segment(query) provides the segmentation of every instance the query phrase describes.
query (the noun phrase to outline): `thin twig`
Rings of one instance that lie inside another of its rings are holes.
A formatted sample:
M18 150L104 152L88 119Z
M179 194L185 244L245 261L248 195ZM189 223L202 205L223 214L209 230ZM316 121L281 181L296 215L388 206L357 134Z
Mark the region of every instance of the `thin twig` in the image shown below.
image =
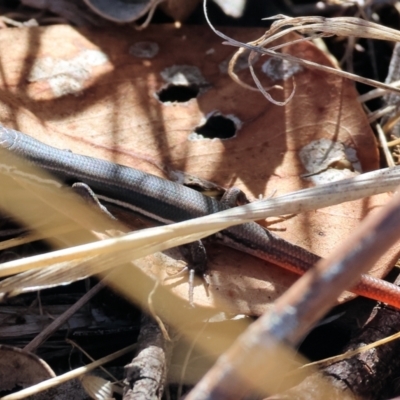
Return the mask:
M104 288L104 283L100 282L93 287L83 296L74 304L62 314L51 323L42 331L30 342L25 346L23 350L26 351L33 352L52 334L70 318L92 298L101 290Z

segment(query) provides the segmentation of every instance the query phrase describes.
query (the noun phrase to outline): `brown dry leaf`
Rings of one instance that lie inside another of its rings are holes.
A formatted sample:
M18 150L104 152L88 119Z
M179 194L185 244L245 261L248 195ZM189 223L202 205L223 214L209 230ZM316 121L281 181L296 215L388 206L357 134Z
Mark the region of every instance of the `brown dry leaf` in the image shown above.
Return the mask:
M54 146L132 166L161 176L167 167L193 174L226 187L234 185L241 188L251 197L279 195L312 185L307 179L301 177L312 165L315 153L322 154L321 160L330 161L316 165L319 179L330 179L331 170L324 172L327 166L340 165L346 174L360 167L363 172L378 168L378 153L373 135L360 105L352 83L325 73L283 64L285 73L282 81L282 63L262 57L254 66L264 86L283 85L284 91L272 90L272 95L281 101L290 95L295 81L296 92L292 101L283 108L268 103L260 93L247 90L234 83L226 73L229 60L234 50L221 44L219 39L207 28L194 26L177 29L171 26L156 26L139 33L117 28L106 32L74 29L68 26L54 26L49 28L9 29L0 31L2 74L0 84L2 91L0 106L1 122ZM216 301L228 301L231 311L259 314L296 279L293 275L274 266L233 250L212 246L209 250L211 281L209 294L201 283L195 287L195 304L214 307ZM282 237L326 257L340 241L349 237L361 218L387 201L388 194L368 199L297 216L278 224ZM331 66L331 62L312 43L302 42L289 47L291 54ZM228 35L246 42L262 36L263 29L225 29ZM206 139L194 132L207 121L218 124L210 129L212 134L230 134L227 139ZM384 276L391 267L398 253L397 247L374 270L374 276ZM178 278L168 283L176 293L187 299L187 279ZM166 274L162 257L156 258L155 264L142 267ZM252 80L247 70L239 71L247 63L244 58L238 67L240 77L251 85ZM177 94L190 97L183 102L169 102L164 99Z
M29 352L24 351L19 348L4 345L0 345L0 369L1 373L0 388L1 391L9 391L17 388L30 386L47 379L55 377L54 373L48 364L34 354Z

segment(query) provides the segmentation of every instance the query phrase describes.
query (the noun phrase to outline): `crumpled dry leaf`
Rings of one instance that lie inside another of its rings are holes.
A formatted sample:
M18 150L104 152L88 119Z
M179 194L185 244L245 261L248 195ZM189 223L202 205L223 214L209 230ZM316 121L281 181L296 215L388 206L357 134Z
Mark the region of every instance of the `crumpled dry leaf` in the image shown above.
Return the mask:
M330 160L323 168L318 163L316 175L321 179L332 179L331 174L348 174L358 170L368 171L379 167L375 140L351 83L335 76L262 57L254 64L263 86L283 85L283 91L273 89L273 95L281 100L290 94L295 83L295 96L287 106L280 107L267 103L261 94L244 89L233 82L227 74L227 66L233 49L220 44L220 39L204 27L186 27L177 30L171 26L158 26L139 33L117 28L106 33L87 30L78 31L64 25L45 29L0 30L0 44L15 43L13 47L1 46L4 72L0 87L7 88L0 102L1 122L29 134L51 145L129 165L159 175L168 167L187 172L226 187L234 185L242 189L252 198L286 193L313 184L301 175L308 171L313 151ZM211 281L209 292L201 285L195 287L195 303L212 307L220 300L229 299L232 312L259 314L296 278L292 274L233 250L212 246L209 250ZM353 229L365 214L386 202L388 194L368 199L297 216L275 225L283 237L322 256L328 255L336 243L350 236ZM332 64L312 43L301 42L284 51L327 65ZM261 36L262 29L225 29L228 35L247 42ZM390 268L398 252L396 248L374 270L374 275L383 276ZM187 299L187 279L178 278L168 283L175 292ZM251 84L251 77L246 68L246 56L237 66L241 79ZM40 48L27 47L32 35L40 36ZM340 165L342 169L325 168Z
M119 23L127 23L135 21L144 15L159 3L160 3L160 0L111 0L83 0L95 13L106 19Z
M4 345L0 345L0 368L1 372L0 391L9 391L17 388L30 386L47 379L55 377L55 374L47 363L32 353L24 351L19 348Z
M113 0L84 0L87 5L96 13L108 20L119 23L127 23L135 21L159 5L166 14L178 21L183 21L189 16L198 4L200 0L135 0L128 1Z
M72 23L77 26L103 26L107 25L105 20L93 13L85 6L81 0L54 0L50 1L32 0L21 0L22 4L35 9L46 10ZM45 22L46 17L36 17L41 22Z

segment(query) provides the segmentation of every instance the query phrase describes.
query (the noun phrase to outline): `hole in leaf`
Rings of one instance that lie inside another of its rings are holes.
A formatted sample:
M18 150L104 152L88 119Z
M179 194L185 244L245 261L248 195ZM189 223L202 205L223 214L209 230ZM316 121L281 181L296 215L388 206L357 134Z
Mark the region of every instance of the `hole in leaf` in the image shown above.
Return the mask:
M233 120L224 116L220 115L215 115L208 118L205 124L196 128L194 132L203 137L211 139L213 138L226 139L232 138L236 133L236 126Z
M158 92L158 97L161 102L186 102L193 98L196 98L199 93L199 87L196 85L170 85L163 89Z

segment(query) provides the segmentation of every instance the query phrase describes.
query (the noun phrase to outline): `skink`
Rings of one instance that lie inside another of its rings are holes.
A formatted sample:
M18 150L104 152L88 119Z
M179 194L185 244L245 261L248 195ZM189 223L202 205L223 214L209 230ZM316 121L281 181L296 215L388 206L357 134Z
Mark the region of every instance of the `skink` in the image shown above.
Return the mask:
M164 224L186 220L218 212L229 208L225 205L196 191L181 185L138 170L103 160L77 154L49 146L23 133L0 126L0 146L46 170L67 183L83 182L91 188L100 200L134 211ZM215 235L216 239L223 244L272 263L298 274L303 274L318 261L320 257L300 247L290 243L255 223L247 223L221 231ZM368 275L362 275L358 284L350 290L357 294L400 308L400 287Z

